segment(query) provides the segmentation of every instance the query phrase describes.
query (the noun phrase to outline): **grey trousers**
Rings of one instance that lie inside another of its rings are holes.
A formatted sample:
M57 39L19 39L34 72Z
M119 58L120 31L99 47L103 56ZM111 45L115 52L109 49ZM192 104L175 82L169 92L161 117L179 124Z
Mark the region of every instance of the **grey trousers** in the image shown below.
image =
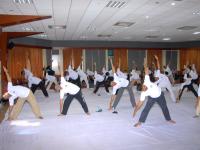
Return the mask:
M148 100L145 106L145 107L142 112L139 119L139 122L143 122L143 123L145 122L150 110L154 104L154 103L158 103L158 104L161 108L164 116L167 121L171 120L171 119L168 108L166 102L163 91L160 96L157 98L153 98L149 96L148 95Z
M125 89L128 90L129 95L130 97L130 101L132 105L133 108L135 105L135 98L133 92L131 83L128 83L130 84L126 87L121 87L118 91L114 102L112 107L113 107L115 110L122 96Z

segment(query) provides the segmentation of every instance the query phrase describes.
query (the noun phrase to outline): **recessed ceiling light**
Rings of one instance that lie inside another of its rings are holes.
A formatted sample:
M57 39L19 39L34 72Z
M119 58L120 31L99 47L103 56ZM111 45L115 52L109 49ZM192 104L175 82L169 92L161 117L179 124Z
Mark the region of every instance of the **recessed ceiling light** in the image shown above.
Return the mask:
M31 27L23 27L21 28L25 31L33 31L33 28Z
M174 6L177 4L174 2L172 2L171 5Z
M168 37L167 37L165 38L164 38L161 40L168 41L172 39Z
M145 16L146 19L150 19L149 18L148 14L147 16Z
M14 3L21 4L32 4L33 2L33 0L13 0Z
M134 24L136 23L134 22L118 22L113 25L114 26L127 27L129 27Z
M194 32L193 34L195 35L200 34L200 32Z
M47 26L51 29L66 29L66 25L49 25Z

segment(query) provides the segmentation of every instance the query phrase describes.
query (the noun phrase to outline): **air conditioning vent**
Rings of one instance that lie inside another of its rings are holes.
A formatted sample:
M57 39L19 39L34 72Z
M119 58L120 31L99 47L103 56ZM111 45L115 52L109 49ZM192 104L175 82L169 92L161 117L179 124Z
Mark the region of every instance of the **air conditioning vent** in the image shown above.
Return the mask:
M113 25L114 26L127 27L129 27L134 24L136 23L134 22L118 22Z
M108 38L112 36L113 35L107 34L100 34L96 36L103 38Z
M154 39L160 37L157 35L153 35L151 36L147 36L144 38L149 39Z
M13 0L14 3L21 4L33 4L33 0Z
M177 28L179 30L192 30L198 28L197 26L185 26Z
M126 3L125 1L109 1L107 5L106 6L106 7L115 8L119 8L123 7Z

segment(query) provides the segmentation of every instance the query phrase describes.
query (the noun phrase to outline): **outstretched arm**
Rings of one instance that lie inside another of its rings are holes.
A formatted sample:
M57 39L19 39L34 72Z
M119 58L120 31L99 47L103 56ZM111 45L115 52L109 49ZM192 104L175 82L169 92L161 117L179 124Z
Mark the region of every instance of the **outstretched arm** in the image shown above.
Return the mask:
M154 56L156 61L157 69L160 70L160 65L159 60L156 54L155 56Z
M111 65L113 73L117 72L115 71L115 67L114 66L111 58L109 56L109 58Z
M3 67L4 71L6 75L8 83L9 82L11 82L11 77L9 75L8 71L4 65Z
M144 58L144 69L145 75L149 75L149 70L147 64L147 58Z

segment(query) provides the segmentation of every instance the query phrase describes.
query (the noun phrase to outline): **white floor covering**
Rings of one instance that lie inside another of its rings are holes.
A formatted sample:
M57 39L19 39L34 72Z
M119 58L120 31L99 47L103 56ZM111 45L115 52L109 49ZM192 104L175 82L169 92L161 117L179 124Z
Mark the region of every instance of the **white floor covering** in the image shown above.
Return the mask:
M0 150L148 150L200 150L200 118L193 118L195 111L194 106L195 98L191 92L184 92L180 103L178 104L172 102L169 97L169 93L165 90L165 95L171 116L177 123L173 124L166 122L161 111L161 110L157 104L154 105L149 114L145 123L140 127L136 129L133 125L137 122L143 108L138 112L135 118L132 117L133 108L131 106L128 93L126 91L117 108L118 110L118 114L114 114L107 110L110 96L105 93L104 89L100 89L101 96L99 96L92 94L92 89L83 89L84 96L89 108L91 115L89 116L85 115L79 103L75 99L72 103L68 112L68 115L63 117L58 117L59 109L59 94L52 91L49 92L50 97L45 99L40 90L35 93L43 115L44 119L40 120L35 118L28 104L25 104L22 111L19 116L18 120L9 122L10 121L4 121L0 126ZM103 112L95 112L98 106L102 108ZM138 99L140 92L134 92L136 98ZM175 87L173 92L177 92L177 87Z

